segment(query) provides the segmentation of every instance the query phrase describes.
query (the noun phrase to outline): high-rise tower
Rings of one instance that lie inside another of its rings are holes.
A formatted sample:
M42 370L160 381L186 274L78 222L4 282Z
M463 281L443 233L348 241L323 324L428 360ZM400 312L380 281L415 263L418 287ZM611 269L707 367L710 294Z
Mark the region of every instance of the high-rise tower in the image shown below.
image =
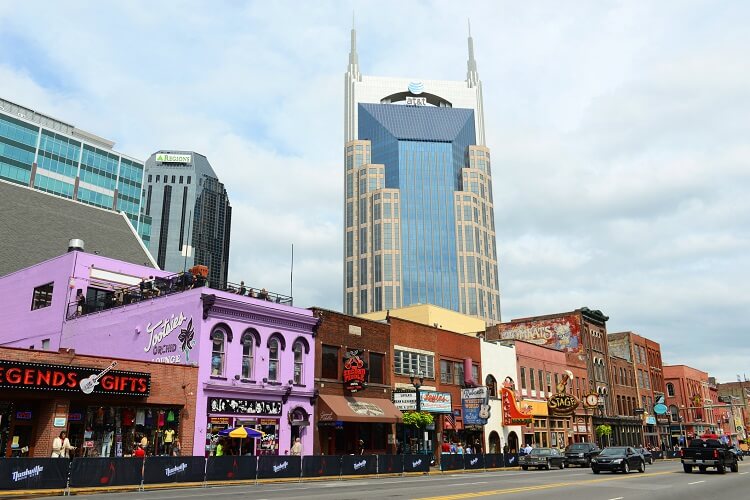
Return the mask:
M352 29L348 69L345 75L345 163L344 310L350 314L360 314L422 303L433 304L485 319L489 323L500 322L500 301L489 148L485 144L482 86L478 74L471 33L468 38L467 76L465 81L446 81L364 76L360 73L356 45L356 30Z

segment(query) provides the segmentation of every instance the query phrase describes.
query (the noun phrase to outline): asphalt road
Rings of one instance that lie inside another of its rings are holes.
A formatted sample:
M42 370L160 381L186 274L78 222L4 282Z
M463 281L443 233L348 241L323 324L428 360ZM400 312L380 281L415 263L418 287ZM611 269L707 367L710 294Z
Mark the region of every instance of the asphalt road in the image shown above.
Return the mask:
M648 500L677 499L682 500L723 498L744 499L750 497L750 464L746 468L740 462L740 472L721 475L715 472L685 474L678 460L648 465L645 473L632 472L628 475L606 473L595 475L588 469L573 468L547 471L506 471L450 474L415 477L394 477L353 480L339 480L198 488L187 488L139 492L86 495L86 499L118 500L123 499L154 500L207 499L223 500L251 498L255 500L288 499L321 500L376 498L388 499L393 498L432 500L455 500L471 498L542 499L546 500L568 496L577 500Z

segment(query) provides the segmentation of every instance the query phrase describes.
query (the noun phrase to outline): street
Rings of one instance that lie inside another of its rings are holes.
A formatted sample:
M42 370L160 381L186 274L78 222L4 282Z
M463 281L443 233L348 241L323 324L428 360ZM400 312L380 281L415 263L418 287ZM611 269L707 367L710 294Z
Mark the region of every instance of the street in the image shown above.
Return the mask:
M678 461L661 461L647 467L646 473L614 474L606 473L596 476L588 469L579 468L545 471L523 471L517 470L480 473L438 474L421 477L391 477L356 480L339 480L233 486L87 495L87 499L108 499L168 500L209 498L226 499L242 498L267 499L322 499L397 498L446 500L503 496L509 499L546 499L569 495L579 500L679 499L683 500L712 498L717 495L727 498L746 498L750 480L748 472L740 465L740 472L721 475L716 472L685 474Z

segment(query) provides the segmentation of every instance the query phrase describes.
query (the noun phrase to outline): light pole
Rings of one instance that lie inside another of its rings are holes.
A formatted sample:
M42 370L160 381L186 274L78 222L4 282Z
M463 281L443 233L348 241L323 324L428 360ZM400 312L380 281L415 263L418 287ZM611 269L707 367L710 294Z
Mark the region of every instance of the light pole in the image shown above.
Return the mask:
M415 389L416 403L416 409L417 413L421 412L421 407L420 388L423 384L424 380L424 374L421 370L417 375L412 369L410 376L410 381Z
M682 410L685 410L685 406L684 405L680 405L680 411L678 414L678 419L680 427L681 445L681 446L685 446L687 445L687 441L686 437L684 433L683 422Z

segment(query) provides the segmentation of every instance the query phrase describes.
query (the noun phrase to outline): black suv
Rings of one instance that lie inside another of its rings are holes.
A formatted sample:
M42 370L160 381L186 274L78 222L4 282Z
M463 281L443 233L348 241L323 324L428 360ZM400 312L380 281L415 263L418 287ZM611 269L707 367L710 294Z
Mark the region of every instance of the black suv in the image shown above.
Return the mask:
M575 443L568 446L565 450L565 457L568 465L578 465L584 467L590 467L591 459L599 454L601 451L595 443L583 443Z

